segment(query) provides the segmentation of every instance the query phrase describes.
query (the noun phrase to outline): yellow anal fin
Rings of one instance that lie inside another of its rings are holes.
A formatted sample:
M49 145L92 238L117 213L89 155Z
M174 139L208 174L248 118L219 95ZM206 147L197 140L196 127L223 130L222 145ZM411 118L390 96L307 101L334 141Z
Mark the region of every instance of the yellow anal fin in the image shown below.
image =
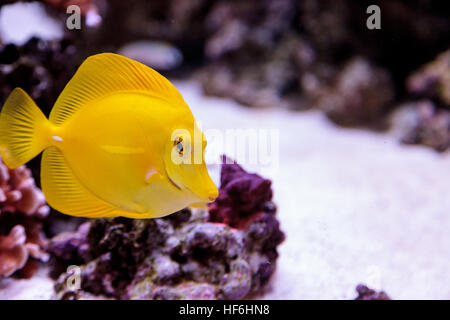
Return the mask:
M44 151L41 168L41 179L42 189L47 200L50 205L57 210L65 214L73 216L94 218L123 216L136 218L141 216L144 218L147 214L124 211L109 204L98 198L83 186L74 175L68 166L61 152L55 147L50 147Z

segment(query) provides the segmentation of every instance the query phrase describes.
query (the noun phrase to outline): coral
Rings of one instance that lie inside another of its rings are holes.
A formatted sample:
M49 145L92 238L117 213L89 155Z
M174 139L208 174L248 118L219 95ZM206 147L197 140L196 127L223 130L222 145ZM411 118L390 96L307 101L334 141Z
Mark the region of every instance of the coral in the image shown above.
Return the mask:
M74 73L77 67L84 57L77 51L68 38L61 40L45 41L38 38L32 38L24 44L20 46L13 44L0 44L0 102L3 103L14 88L19 87L25 90L34 100L44 113L48 116L57 98L67 83ZM40 163L40 158L38 157L31 161L28 165L32 171L35 178L39 177Z
M414 1L406 5L400 1L383 1L379 4L383 9L383 32L371 31L361 24L367 19L366 9L371 3L367 1L355 1L307 0L299 2L287 1L248 1L244 3L217 1L206 11L205 20L206 38L204 48L206 62L198 76L207 94L231 97L243 104L251 106L277 106L304 109L316 105L325 110L335 122L345 125L364 125L379 120L391 99L399 95L406 75L442 47L449 35L450 24L437 3ZM345 86L339 85L347 82L342 79L361 76L364 83ZM375 94L381 89L380 98ZM359 60L365 63L355 63Z
M411 101L407 103L410 114L412 114L412 118L403 129L402 142L409 144L423 144L441 152L446 151L450 146L450 112L447 110L450 106L450 50L447 50L409 76L406 82L406 86L411 95L420 100Z
M0 236L0 275L5 276L9 276L17 270L22 269L28 259L28 251L25 245L26 236L24 227L20 225L16 225L10 232L9 234L4 236Z
M260 219L259 215L265 211L270 212L269 206L275 208L270 202L272 197L271 181L256 174L247 173L242 167L223 156L223 161L221 175L221 185L218 198L214 202L209 205L210 220L214 222L219 222L224 223L238 229L244 229L255 219Z
M447 107L450 107L450 50L445 51L447 52L442 53L434 60L430 62L411 75L407 80L407 87L410 92L416 95L433 99Z
M285 106L290 107L297 104L299 100L289 99L289 94L298 84L299 69L303 65L296 65L296 60L298 56L311 60L309 48L304 49L305 52L300 52L307 44L289 31L297 10L295 2L290 0L280 1L251 1L236 3L220 1L210 10L205 18L205 26L207 34L204 51L208 64L200 72L198 77L203 84L206 93L211 94L231 97L244 105L269 107L278 106Z
M39 107L48 115L53 105L60 93L74 73L77 65L74 60L81 61L82 57L77 57L74 47L69 39L45 41L35 37L29 40L24 44L20 46L13 44L6 44L0 45L0 82L1 86L0 95L0 100L5 101L7 97L14 88L20 87L26 91L36 102Z
M430 147L442 152L446 150L450 147L450 111L437 109L434 103L428 100L421 100L423 101L412 102L408 104L412 115L412 119L404 130L401 142L408 144L422 144Z
M46 238L43 231L43 219L49 214L49 208L45 204L44 196L41 191L37 188L31 175L31 171L23 166L16 169L10 170L0 160L0 276L9 276L18 271L19 276L30 277L33 273L36 266L34 262L30 257L42 261L48 261L48 255L43 249L46 244Z
M92 294L121 299L239 299L262 292L275 269L278 254L276 248L285 239L275 216L275 206L270 201L271 195L270 182L256 175L247 173L236 164L224 164L222 172L221 203L214 209L221 214L210 214L204 209L185 209L164 218L145 220L119 218L109 219L100 219L83 224L76 232L62 234L52 239L49 249L61 271L69 265L80 265L81 290L72 290L67 285L72 273L66 272L60 275L55 286L55 297L59 299L78 299L89 298ZM233 192L243 192L242 197L237 197ZM229 214L232 218L228 219L224 214ZM240 216L246 223L239 222Z
M356 286L356 291L358 295L355 299L356 300L391 300L391 299L384 291L380 291L378 292L374 290L369 288L366 285L360 284Z
M360 58L355 58L347 63L337 76L336 80L332 87L324 92L318 99L317 105L319 109L323 110L330 119L339 124L344 125L357 125L370 123L380 118L383 113L388 107L394 96L393 89L393 85L388 72L383 69L372 66L367 60Z

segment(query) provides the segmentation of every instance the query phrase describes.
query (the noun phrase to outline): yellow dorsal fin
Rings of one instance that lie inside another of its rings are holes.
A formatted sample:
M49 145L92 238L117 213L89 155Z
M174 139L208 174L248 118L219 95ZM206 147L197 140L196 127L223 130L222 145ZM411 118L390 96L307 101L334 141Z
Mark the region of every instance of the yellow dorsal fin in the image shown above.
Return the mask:
M99 199L82 185L74 175L68 166L62 154L57 148L52 146L46 149L44 152L41 165L41 182L43 192L48 203L57 210L65 214L74 216L96 218L121 216L135 218L147 218L146 214L125 211L115 207Z
M154 70L147 66L123 56L111 53L104 53L90 56L84 61L58 98L48 120L57 125L61 125L78 111L90 103L107 95L123 92L143 92L154 97L177 104L181 104L185 105L183 98L176 88L164 77Z

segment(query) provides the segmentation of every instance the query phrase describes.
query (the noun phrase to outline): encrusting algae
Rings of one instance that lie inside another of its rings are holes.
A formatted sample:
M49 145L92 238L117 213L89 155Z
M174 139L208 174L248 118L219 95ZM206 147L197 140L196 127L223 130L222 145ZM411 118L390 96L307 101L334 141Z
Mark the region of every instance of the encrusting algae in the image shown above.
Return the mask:
M41 185L48 203L57 210L68 215L90 217L109 217L152 218L164 216L182 209L191 204L212 202L217 196L218 191L208 174L203 156L206 142L189 108L178 91L168 80L152 69L140 63L116 54L106 53L92 56L83 63L58 98L47 120L31 98L21 88L16 88L10 95L3 107L0 117L0 152L7 166L12 169L24 164L44 150L41 168Z

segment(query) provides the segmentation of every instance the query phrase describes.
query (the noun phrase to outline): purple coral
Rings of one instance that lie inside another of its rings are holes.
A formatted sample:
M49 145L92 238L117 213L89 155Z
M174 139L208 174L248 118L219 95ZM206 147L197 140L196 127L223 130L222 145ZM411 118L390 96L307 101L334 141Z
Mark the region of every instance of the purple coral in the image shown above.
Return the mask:
M258 220L265 210L267 212L267 206L272 206L271 202L272 196L271 181L256 174L246 172L242 167L223 156L223 162L221 174L221 185L218 197L215 202L209 204L210 220L214 222L220 222L239 229L245 229L254 219Z
M379 292L372 289L371 289L365 285L361 284L357 285L356 289L358 296L354 299L357 300L391 300L391 298L383 291L379 291Z

